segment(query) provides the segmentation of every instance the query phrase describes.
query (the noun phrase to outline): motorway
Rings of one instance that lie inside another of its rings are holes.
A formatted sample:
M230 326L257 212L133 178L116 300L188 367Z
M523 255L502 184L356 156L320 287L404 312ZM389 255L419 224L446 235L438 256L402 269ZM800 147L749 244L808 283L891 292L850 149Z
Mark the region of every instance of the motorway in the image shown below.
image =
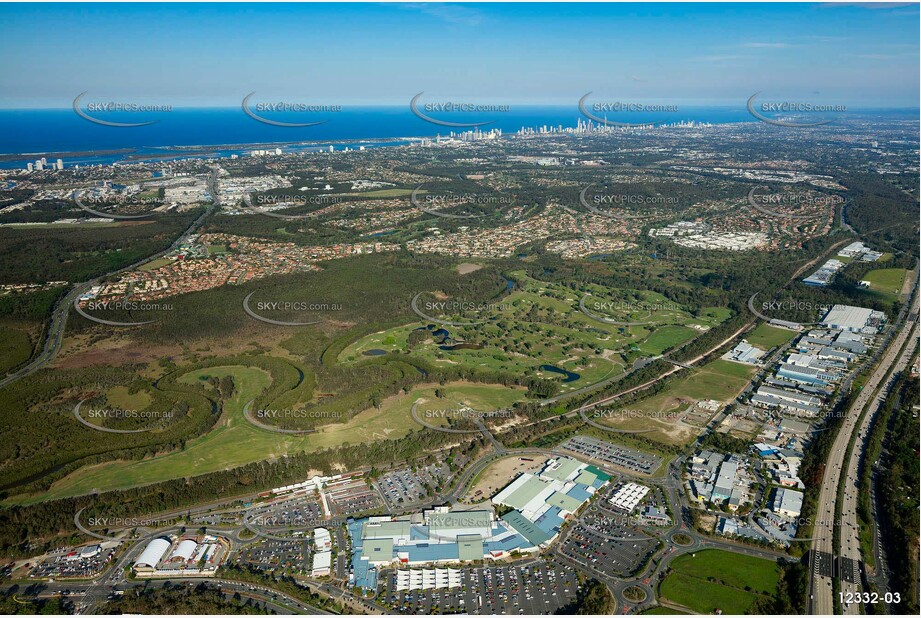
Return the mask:
M134 269L146 263L157 259L176 249L185 242L214 210L216 203L216 186L217 175L214 171L209 177L208 184L209 193L212 197L212 203L167 249L136 262L85 282L75 284L71 289L54 307L41 351L25 365L0 379L0 389L34 373L52 361L60 350L70 309L77 298L108 277Z
M891 374L886 383L872 399L866 412L858 428L858 436L848 460L845 478L845 487L843 499L839 509L841 520L839 544L839 555L845 559L845 565L853 569L856 577L842 579L841 589L845 594L861 592L862 588L859 567L862 562L861 557L860 531L857 519L858 497L862 491L859 485L862 456L866 448L874 418L885 400L895 381L895 376ZM893 367L893 374L909 365L917 350L917 321L912 327L904 330L909 331L907 344ZM844 609L846 614L861 614L859 604L853 603Z
M853 436L859 447L855 451L863 452L869 423L886 395L889 383L883 383L891 369L895 372L907 366L917 346L918 295L915 293L905 327L900 329L885 351L882 359L847 412L829 454L820 490L810 555L809 614L833 615L835 608L833 578L840 578L842 592L855 592L861 590L859 531L856 520L859 454L847 460L848 447ZM838 522L848 525L840 525L842 546L837 554L844 559L835 561L834 532ZM842 503L838 504L838 491L842 473L846 470ZM843 608L846 614L859 613L861 609L858 603ZM862 413L869 404L871 409L862 418Z

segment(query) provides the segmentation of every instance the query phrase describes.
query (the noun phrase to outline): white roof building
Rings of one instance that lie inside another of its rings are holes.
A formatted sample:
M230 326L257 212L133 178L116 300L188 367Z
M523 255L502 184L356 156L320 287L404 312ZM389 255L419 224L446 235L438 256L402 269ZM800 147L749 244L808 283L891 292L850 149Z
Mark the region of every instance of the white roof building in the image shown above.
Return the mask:
M313 555L311 576L315 577L327 576L331 574L331 551L324 551L318 552Z
M772 506L772 510L779 515L786 517L793 518L799 517L802 508L803 494L799 492L788 489L780 488L776 490L774 500Z
M865 308L843 305L834 305L820 322L824 327L848 331L854 333L875 334L886 317L885 313Z
M184 562L189 562L192 558L198 545L194 540L188 539L183 539L171 554L168 561L173 561L180 560Z
M133 562L136 567L154 569L170 548L171 544L169 540L165 538L156 538L149 542L139 557Z
M635 483L628 483L612 495L609 501L614 507L629 513L633 511L649 491L649 488Z

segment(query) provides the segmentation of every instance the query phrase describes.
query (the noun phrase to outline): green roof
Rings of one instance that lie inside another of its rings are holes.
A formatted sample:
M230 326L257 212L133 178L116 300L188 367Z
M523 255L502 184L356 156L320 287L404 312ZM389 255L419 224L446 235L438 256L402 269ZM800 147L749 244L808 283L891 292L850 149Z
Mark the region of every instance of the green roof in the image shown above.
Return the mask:
M469 535L458 535L457 539L458 543L458 548L459 560L464 561L469 561L482 560L484 556L484 551L482 538L477 534L471 534Z
M368 559L370 563L390 562L393 557L393 539L385 538L387 539L380 539L366 540L362 550L362 558Z
M538 477L531 477L510 495L509 495L504 503L513 508L518 509L523 508L542 491L547 488L547 484Z
M490 528L492 523L492 511L479 510L477 511L453 511L445 513L435 513L428 516L427 522L433 534L441 530L448 530L470 528Z
M549 540L550 536L548 535L535 524L526 518L518 511L511 511L500 518L507 523L517 532L528 540L533 546L537 546Z
M557 459L559 466L552 470L545 469L541 475L555 480L565 481L569 475L576 471L582 464L578 461L574 459L566 457L560 457Z
M577 483L588 486L592 486L595 481L598 477L587 469L585 469L573 480Z
M606 482L611 481L611 476L607 474L594 465L590 465L585 469L597 477Z
M389 522L382 522L373 524L369 522L365 522L362 527L362 539L376 539L392 537L410 537L410 522L406 521L391 521Z
M552 506L556 506L568 512L573 513L581 506L582 502L572 497L560 492L554 492L546 502Z

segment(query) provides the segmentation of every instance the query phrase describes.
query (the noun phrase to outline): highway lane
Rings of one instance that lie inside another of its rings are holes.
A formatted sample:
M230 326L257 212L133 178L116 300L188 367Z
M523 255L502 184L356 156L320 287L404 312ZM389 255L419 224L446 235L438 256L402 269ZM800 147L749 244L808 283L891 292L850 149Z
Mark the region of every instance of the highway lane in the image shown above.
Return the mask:
M820 490L810 555L810 590L809 611L813 614L829 615L834 613L835 606L833 594L834 561L835 549L833 545L835 527L839 522L838 514L841 505L837 504L839 482L845 467L845 458L851 438L855 434L862 411L877 398L877 389L882 385L889 370L904 360L901 350L910 337L914 337L917 328L913 325L899 330L884 353L883 357L848 410L831 448ZM849 479L844 494L845 509L855 505L857 487L853 483L853 479ZM918 296L914 295L909 313L915 317L918 312ZM853 556L853 548L844 548ZM894 327L899 328L899 322Z
M865 415L857 430L858 436L848 460L845 476L845 488L840 507L841 522L838 555L848 559L855 576L849 582L846 578L841 581L841 591L846 594L855 594L863 589L859 569L862 559L857 512L860 491L860 463L867 446L871 426L876 415L895 381L894 374L887 381L883 388L872 399ZM908 336L908 342L893 367L894 373L908 366L917 350L917 324L915 323ZM846 614L860 614L860 603L850 603L845 609Z

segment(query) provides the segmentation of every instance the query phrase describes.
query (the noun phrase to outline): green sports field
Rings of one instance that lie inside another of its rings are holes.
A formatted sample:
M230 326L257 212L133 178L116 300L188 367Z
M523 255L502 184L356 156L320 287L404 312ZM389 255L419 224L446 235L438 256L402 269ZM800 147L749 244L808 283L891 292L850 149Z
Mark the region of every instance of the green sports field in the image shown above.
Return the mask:
M711 614L718 610L725 614L745 614L760 597L775 595L779 576L779 567L776 562L720 550L707 549L693 554L682 555L672 561L669 574L659 586L659 597L700 613Z
M861 279L870 282L869 289L865 293L876 295L890 302L897 301L908 270L900 268L892 268L888 269L878 269L867 272Z
M750 333L745 336L748 343L761 349L766 350L782 345L794 337L797 333L792 330L774 327L762 323Z

